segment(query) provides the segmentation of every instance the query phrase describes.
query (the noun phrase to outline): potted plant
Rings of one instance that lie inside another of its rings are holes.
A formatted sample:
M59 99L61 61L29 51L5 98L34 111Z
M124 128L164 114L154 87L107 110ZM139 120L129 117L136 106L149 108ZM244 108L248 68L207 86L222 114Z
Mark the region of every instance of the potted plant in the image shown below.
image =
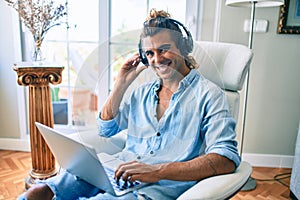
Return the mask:
M53 87L55 88L51 88L51 92L52 104L54 120L54 124L68 124L68 103L67 99L63 99L59 98L59 87Z

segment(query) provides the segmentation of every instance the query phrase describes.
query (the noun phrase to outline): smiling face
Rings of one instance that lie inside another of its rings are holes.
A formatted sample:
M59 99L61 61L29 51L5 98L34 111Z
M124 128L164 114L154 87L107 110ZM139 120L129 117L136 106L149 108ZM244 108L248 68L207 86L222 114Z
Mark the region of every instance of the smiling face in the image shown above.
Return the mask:
M180 51L176 46L175 41L172 39L170 31L164 30L159 32L152 36L148 36L143 39L143 50L147 57L149 64L154 70L159 77L164 81L179 81L190 72L190 68L186 65L185 60Z

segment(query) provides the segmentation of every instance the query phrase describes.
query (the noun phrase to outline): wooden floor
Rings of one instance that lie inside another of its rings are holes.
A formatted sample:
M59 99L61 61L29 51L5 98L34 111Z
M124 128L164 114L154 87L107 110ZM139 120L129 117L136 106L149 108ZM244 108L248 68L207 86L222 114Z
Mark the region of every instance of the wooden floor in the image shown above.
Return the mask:
M241 191L231 199L235 200L239 200L243 199L248 200L282 200L291 199L289 198L290 192L289 188L290 180L290 175L291 169L276 168L254 167L253 169L252 176L250 176L256 180L257 187L254 190L250 191ZM281 180L277 181L274 180L274 176L275 176L278 175L277 180L281 178L283 178Z
M15 200L17 196L25 191L24 186L24 179L28 177L29 172L31 168L31 162L30 153L26 152L8 151L4 150L0 150L0 200ZM289 187L282 184L277 181L256 181L257 185L256 189L251 191L241 191L231 199L235 200L239 200L243 199L248 200L282 200L289 199ZM254 170L251 176L256 179L273 179L275 175L285 173L290 173L292 169L265 168L254 167ZM282 179L283 183L289 185L290 178Z

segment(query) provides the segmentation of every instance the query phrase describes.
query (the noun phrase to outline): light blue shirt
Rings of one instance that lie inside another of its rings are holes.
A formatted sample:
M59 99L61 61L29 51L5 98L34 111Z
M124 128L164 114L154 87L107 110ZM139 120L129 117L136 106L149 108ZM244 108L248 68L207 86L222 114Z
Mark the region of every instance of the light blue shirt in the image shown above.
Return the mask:
M117 154L119 158L125 161L136 160L150 164L190 160L200 155L211 153L216 153L226 157L233 161L237 167L240 163L240 158L238 154L235 129L236 122L230 115L229 108L225 94L220 88L205 78L196 70L191 70L189 74L180 82L177 92L172 95L169 106L159 121L157 119L156 109L158 101L158 97L157 93L160 87L161 79L143 85L133 91L131 95L121 106L117 115L114 119L107 121L98 119L99 129L99 135L109 137L117 134L120 130L128 129L128 133L126 145L123 151ZM145 194L153 199L174 199L197 182L193 181L186 182L162 180L157 183L139 190L138 192Z

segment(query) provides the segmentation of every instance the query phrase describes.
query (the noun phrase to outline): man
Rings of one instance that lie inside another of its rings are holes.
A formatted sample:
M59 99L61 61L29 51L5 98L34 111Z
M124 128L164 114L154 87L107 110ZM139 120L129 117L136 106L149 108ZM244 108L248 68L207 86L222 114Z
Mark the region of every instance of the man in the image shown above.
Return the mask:
M106 193L102 193L99 189L68 173L64 173L46 181L47 184L38 185L28 191L25 195L28 199L51 199L54 195L58 199L76 199L80 198L107 199L175 199L198 181L211 176L233 172L240 163L235 140L235 122L230 115L225 95L221 89L206 79L197 71L195 61L187 54L191 53L193 45L191 35L181 23L170 18L169 14L163 11L157 11L153 9L144 25L139 46L139 52L125 62L119 72L114 88L99 115L98 122L101 136L110 137L122 130L128 129L127 141L124 150L115 156L125 161L115 172L115 178L132 182L137 180L151 184L120 197L115 197ZM124 100L123 97L128 87L147 66L153 69L159 78L155 81L143 85L134 90L128 99ZM140 65L141 60L146 65Z

